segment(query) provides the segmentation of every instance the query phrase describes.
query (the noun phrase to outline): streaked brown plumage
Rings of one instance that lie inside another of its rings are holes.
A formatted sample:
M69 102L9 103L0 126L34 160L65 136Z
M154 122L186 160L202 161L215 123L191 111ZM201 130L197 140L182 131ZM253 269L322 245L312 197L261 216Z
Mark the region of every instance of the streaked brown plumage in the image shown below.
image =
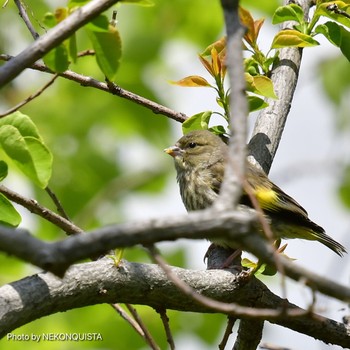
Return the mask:
M219 137L206 130L197 130L188 133L178 140L175 146L165 149L165 152L173 156L182 199L185 206L188 211L205 209L211 205L218 195L223 179L226 156L228 147ZM269 220L275 238L300 238L308 240L317 240L341 256L347 252L345 248L326 234L323 228L310 220L306 211L297 202L269 180L263 172L247 162L246 177L247 181L266 216ZM244 192L239 203L253 207L248 195ZM225 244L230 247L229 242Z

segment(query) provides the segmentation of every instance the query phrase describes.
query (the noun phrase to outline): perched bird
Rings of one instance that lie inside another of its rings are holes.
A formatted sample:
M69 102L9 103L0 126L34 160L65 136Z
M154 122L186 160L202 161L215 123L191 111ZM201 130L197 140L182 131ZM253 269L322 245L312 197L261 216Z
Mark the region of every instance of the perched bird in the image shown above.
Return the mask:
M163 150L173 157L177 174L177 178L183 203L188 211L199 210L208 208L218 196L223 179L228 147L221 138L206 130L195 130L181 137L174 146ZM299 205L295 200L285 193L276 185L270 181L264 172L247 162L246 177L247 182L269 222L275 238L298 238L319 241L340 256L347 252L345 248L325 233L324 229L309 219L306 210ZM247 193L244 190L239 203L249 206L254 207Z

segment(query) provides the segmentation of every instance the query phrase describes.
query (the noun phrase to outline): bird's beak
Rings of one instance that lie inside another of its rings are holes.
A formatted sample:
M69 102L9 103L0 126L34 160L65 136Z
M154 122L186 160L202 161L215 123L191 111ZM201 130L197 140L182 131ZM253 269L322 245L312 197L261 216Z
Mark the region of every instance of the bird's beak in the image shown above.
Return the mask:
M180 155L181 154L181 150L180 148L176 146L174 146L164 149L164 153L165 152L171 156L175 158L175 157Z

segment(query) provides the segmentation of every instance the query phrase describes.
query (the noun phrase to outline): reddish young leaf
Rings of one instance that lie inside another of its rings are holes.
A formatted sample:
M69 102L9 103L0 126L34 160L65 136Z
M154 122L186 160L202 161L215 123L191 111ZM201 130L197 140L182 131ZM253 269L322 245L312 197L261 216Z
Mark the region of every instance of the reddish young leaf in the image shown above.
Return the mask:
M63 20L67 18L68 14L68 9L66 8L57 8L55 11L54 15L57 22L58 23L59 23Z
M241 7L239 9L239 13L240 19L243 25L247 28L247 32L244 36L245 40L250 44L256 43L255 42L256 40L255 39L254 20L250 12L245 9Z
M255 37L257 39L258 36L261 28L265 20L266 19L262 18L258 20L257 19L254 23L254 27Z
M208 46L201 55L203 56L207 56L211 55L211 52L214 47L219 55L222 51L226 51L226 37L223 37Z
M218 54L215 48L213 48L211 52L212 61L212 65L213 73L214 73L216 77L221 75L221 64L220 60L218 56Z
M190 75L192 76L188 76L178 81L171 81L172 84L177 85L184 87L211 87L211 86L208 81L204 78L200 76L194 75Z
M214 77L215 76L212 66L211 62L210 62L205 58L201 55L199 55L199 58L202 64L209 73L210 75Z

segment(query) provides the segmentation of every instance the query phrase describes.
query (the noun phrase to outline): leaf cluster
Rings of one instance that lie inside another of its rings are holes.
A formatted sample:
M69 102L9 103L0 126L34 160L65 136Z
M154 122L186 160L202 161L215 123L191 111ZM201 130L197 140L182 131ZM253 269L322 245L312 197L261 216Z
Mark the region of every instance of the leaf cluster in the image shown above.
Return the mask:
M289 21L297 22L292 28L288 28L281 31L275 36L272 45L273 48L291 47L310 47L319 45L319 42L314 38L319 34L323 35L330 43L338 47L344 56L350 61L350 33L348 29L350 26L350 4L349 0L339 1L332 1L318 0L316 3L316 8L310 20L306 19L300 6L293 4L280 7L276 10L272 19L272 24L277 24ZM321 19L331 19L324 23L320 24Z
M0 150L4 158L13 164L25 175L37 185L42 188L46 187L51 176L52 170L52 164L53 158L51 152L45 144L36 126L29 117L20 112L16 112L0 120ZM5 196L0 194L1 203L0 218L0 222L13 226L19 225L21 218L19 214ZM0 177L1 181L7 177L8 173L8 169L7 162L0 160Z
M249 11L241 7L239 10L241 23L245 26L246 30L244 37L243 48L249 55L244 61L247 97L249 104L249 111L253 112L268 106L266 98L277 99L272 82L269 77L273 68L278 62L279 49L287 47L297 47L302 48L320 45L314 37L319 34L323 35L333 44L340 48L345 57L350 60L350 33L346 28L350 27L349 1L328 2L324 1L317 1L315 12L309 21L304 18L304 13L301 7L293 3L285 6L278 7L273 16L272 23L277 24L293 21L292 28L287 28L279 31L273 39L268 53L264 54L260 49L258 43L259 34L265 19L255 20ZM191 75L171 83L184 87L208 87L214 89L217 95L216 100L217 104L223 109L223 113L206 111L195 114L185 121L182 128L184 133L197 129L209 129L218 134L225 134L227 129L222 125L208 127L212 114L218 114L222 116L227 124L229 120L229 89L225 88L226 60L226 39L222 38L206 48L203 53L198 55L200 61L213 80L211 84L206 78L196 75ZM332 19L323 24L316 24L324 17ZM276 50L274 54L270 55L272 50Z

